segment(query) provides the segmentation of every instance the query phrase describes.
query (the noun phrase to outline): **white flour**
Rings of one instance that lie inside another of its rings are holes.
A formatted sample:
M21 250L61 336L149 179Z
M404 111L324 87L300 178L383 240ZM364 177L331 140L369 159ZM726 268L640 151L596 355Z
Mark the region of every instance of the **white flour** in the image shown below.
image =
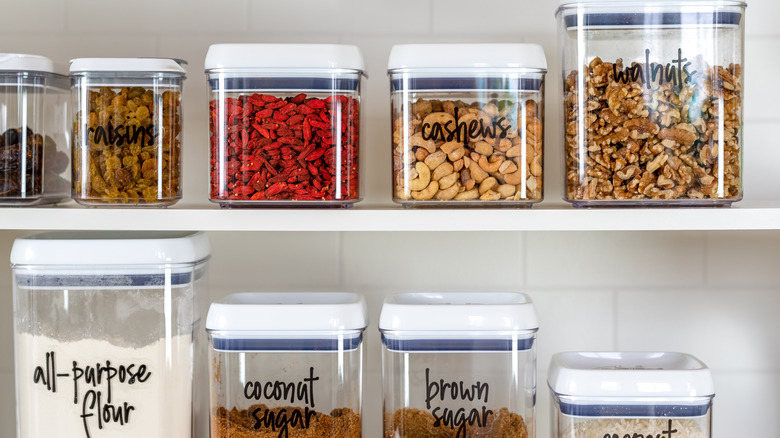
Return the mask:
M16 354L17 392L20 438L50 438L57 437L80 438L191 438L192 357L191 338L187 336L172 337L169 351L163 339L142 348L119 347L103 340L84 340L73 342L62 342L47 337L22 334L17 337ZM103 370L100 381L94 385L87 379L88 367L95 369L99 366ZM46 355L53 351L55 371L51 371L52 361ZM109 384L107 369L109 373L115 373ZM111 404L107 403L109 388L111 393ZM131 376L136 375L137 380L132 383ZM74 360L78 366L74 373ZM55 373L61 376L49 378ZM74 376L82 376L74 382Z

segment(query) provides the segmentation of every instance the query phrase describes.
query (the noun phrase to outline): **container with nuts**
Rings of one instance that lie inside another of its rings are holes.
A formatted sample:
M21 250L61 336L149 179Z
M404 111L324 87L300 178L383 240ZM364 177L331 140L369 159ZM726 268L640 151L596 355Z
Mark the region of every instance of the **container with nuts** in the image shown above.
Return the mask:
M107 206L122 207L165 207L173 204L181 198L181 138L182 126L181 93L185 72L182 60L150 58L81 58L71 61L71 85L74 120L73 127L73 154L72 197L77 203L91 207Z
M566 200L577 206L726 206L742 199L742 146L743 78L744 2L716 0L672 1L621 0L608 2L592 0L562 0L557 13L562 48Z
M0 54L0 206L27 206L57 203L69 199L69 151L68 88L67 77L57 73L51 60L41 56L25 54Z
M393 200L408 207L434 206L515 207L529 206L542 200L543 134L545 56L541 46L530 44L422 44L394 46L391 52L388 67L391 85L392 121Z

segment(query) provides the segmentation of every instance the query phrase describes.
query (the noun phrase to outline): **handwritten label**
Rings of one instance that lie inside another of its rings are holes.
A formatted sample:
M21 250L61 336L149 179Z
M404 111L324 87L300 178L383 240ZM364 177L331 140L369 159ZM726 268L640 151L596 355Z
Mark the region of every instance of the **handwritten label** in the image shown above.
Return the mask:
M115 391L122 385L136 385L146 383L152 376L147 365L139 364L117 365L108 360L93 364L83 365L74 360L68 372L58 372L56 352L46 352L45 365L35 367L33 374L33 384L43 386L51 393L58 393L63 387L58 384L59 379L67 379L72 386L73 394L73 403L81 406L80 415L83 425L85 437L90 438L95 427L101 431L108 423L114 423L120 426L126 425L132 421L132 411L136 410L135 406L126 402L116 400Z
M308 376L297 382L271 381L264 382L256 381L248 381L244 386L244 397L249 400L259 400L288 401L292 404L301 403L305 405L303 409L299 408L284 408L277 411L269 409L257 408L252 413L252 417L255 421L254 429L269 428L274 432L279 431L278 438L287 437L289 428L309 429L311 418L316 417L314 393L314 383L320 379L314 372L314 367L310 367Z
M613 64L613 69L614 81L626 84L633 82L638 82L644 84L649 91L655 83L660 86L666 83L672 83L675 89L680 90L683 84L689 84L698 72L689 70L692 64L688 59L683 57L681 49L678 49L678 57L665 64L650 62L651 54L650 50L646 48L645 53L646 64L637 64L627 67L623 70L618 70L618 64Z
M494 412L483 405L481 409L475 408L459 408L455 409L443 408L434 404L438 401L442 402L446 400L459 401L479 401L488 404L489 392L489 384L478 381L470 385L462 381L447 382L443 379L436 380L431 378L431 371L429 367L425 369L426 386L426 393L425 397L426 407L435 418L433 427L448 427L452 430L457 429L456 438L466 438L466 427L476 425L482 427L486 426L489 417Z
M153 124L145 127L133 125L128 126L122 125L113 126L109 125L103 126L98 126L95 128L88 128L88 139L92 144L101 145L99 144L108 145L121 146L125 144L132 144L139 143L143 146L155 146L159 135Z
M486 126L485 121L478 117L467 122L457 122L459 119L459 108L454 108L454 120L449 120L443 124L438 122L423 124L421 133L424 140L429 140L451 142L449 141L465 142L471 139L475 139L483 137L496 138L506 138L511 128L511 123L503 123L508 120L504 117L492 119L490 124Z
M672 421L671 418L668 422L668 428L662 432L654 434L654 433L645 434L637 433L629 434L627 433L622 436L616 433L608 433L603 436L603 438L673 438L673 434L677 433L678 430L672 428Z

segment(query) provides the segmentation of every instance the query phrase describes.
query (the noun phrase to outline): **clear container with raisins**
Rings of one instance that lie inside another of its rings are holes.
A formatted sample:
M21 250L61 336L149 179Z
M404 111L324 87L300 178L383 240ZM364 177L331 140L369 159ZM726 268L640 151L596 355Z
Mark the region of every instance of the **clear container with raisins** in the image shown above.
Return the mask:
M67 77L57 72L52 60L41 56L26 54L0 54L0 206L27 206L57 203L69 199L70 160L68 155L70 148L68 92Z
M580 0L561 0L557 13L562 64L564 114L562 122L565 168L565 200L576 206L727 206L743 197L743 148L744 22L745 2L713 0L669 1L620 0L616 1Z
M454 293L404 293L389 296L383 304L379 321L382 345L382 361L384 437L410 438L425 437L499 437L536 438L535 408L536 400L536 336L539 324L531 298L521 293L484 292L474 293Z
M527 207L543 199L543 142L545 54L541 46L534 44L412 44L393 46L388 63L391 89L393 201L407 207Z
M165 207L176 203L181 197L182 86L186 74L183 60L158 58L79 58L71 61L70 69L73 122L73 152L72 197L77 203L89 207Z
M209 85L210 172L210 200L225 208L252 207L323 207L346 208L361 200L360 106L361 84L365 69L362 55L357 46L329 44L214 44L209 49L204 63Z
M377 434L361 432L363 367L364 355L363 339L367 321L365 300L362 295L342 292L312 292L278 293L234 293L211 305L206 322L209 339L210 411L211 438L258 437L283 437L296 438L313 437L358 438Z

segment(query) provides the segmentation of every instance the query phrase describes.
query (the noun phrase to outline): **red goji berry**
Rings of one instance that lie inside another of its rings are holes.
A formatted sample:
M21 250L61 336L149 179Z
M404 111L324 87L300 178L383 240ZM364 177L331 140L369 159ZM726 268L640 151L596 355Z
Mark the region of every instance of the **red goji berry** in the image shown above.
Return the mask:
M266 197L267 196L273 196L279 193L287 188L287 183L283 182L279 182L279 183L274 184L268 188L265 192Z

